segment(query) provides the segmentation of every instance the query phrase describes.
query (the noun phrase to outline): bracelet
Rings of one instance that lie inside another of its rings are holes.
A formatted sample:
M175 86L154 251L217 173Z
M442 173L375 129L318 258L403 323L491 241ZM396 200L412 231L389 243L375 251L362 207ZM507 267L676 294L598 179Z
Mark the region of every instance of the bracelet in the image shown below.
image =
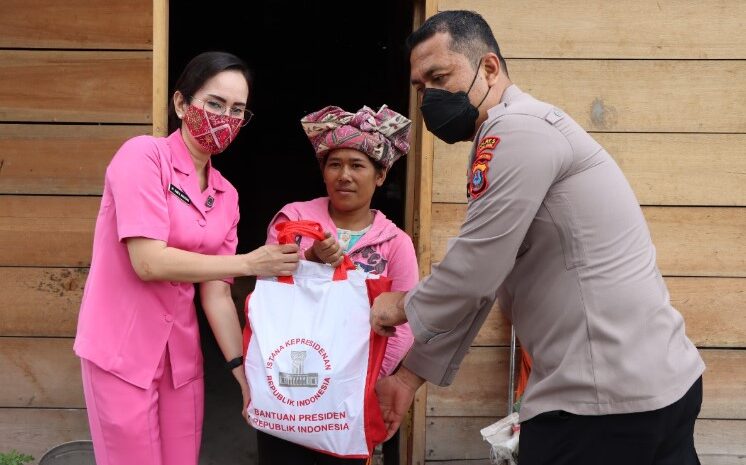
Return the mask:
M239 356L229 361L226 361L225 364L226 369L231 370L232 370L242 365L244 360L243 356Z

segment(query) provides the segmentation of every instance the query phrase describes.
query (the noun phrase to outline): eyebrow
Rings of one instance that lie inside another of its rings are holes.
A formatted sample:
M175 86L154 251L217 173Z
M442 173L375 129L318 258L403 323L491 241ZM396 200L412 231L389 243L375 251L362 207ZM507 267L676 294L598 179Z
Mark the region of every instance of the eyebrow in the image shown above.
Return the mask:
M434 74L437 72L445 69L446 68L442 65L435 64L435 65L430 66L423 74L424 79L428 79ZM422 82L416 79L411 79L410 81L412 85L421 84Z

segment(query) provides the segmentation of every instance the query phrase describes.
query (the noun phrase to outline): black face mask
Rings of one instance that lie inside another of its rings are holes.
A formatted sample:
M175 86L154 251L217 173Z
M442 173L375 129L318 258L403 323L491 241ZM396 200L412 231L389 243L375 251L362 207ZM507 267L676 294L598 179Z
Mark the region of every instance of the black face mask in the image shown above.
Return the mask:
M486 98L490 89L476 108L470 101L468 95L476 80L481 63L480 58L474 78L466 92L460 91L453 93L446 90L431 88L425 89L420 109L427 129L440 139L449 144L472 139L476 130L475 124L479 114L478 108Z

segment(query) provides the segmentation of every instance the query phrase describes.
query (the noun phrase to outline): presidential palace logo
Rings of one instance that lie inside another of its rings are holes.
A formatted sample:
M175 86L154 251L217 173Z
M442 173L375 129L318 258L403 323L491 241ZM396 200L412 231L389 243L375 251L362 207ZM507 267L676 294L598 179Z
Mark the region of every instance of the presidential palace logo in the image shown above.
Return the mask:
M266 381L273 397L284 404L292 406L300 406L309 405L319 400L326 392L331 381L332 364L329 355L324 347L314 340L305 338L291 338L282 343L271 352L266 360L265 365L267 372Z
M319 383L319 377L318 373L304 373L304 364L307 354L307 350L297 351L291 350L292 372L290 373L279 371L279 385L286 387L318 387Z

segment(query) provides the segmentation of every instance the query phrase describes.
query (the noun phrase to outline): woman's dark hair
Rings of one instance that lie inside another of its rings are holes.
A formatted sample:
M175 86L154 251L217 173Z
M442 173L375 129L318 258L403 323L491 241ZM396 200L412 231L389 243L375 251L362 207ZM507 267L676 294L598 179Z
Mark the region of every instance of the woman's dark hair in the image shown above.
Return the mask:
M195 56L186 66L176 82L172 94L178 91L189 101L200 88L210 79L221 72L229 70L235 70L241 72L246 79L250 92L253 81L252 74L247 65L243 60L236 56L227 52L209 51ZM177 129L181 126L181 122L176 113L172 98L169 103L168 120L170 133Z

